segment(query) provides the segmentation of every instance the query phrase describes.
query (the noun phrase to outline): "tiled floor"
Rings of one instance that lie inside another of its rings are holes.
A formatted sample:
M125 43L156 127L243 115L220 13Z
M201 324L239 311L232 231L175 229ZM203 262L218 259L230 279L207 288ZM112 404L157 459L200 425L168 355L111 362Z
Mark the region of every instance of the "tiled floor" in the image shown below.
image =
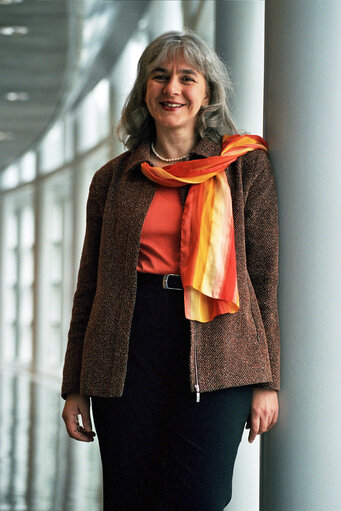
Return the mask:
M19 377L8 374L0 374L0 511L101 511L101 467L97 439L91 444L74 441L68 437L61 416L63 401L60 397L58 386L36 383L23 376Z

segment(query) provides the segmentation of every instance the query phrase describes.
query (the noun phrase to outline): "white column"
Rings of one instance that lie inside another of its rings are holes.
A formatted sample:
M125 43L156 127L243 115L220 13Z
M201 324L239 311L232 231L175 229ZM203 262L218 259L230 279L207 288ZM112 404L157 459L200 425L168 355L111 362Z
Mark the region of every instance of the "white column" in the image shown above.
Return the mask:
M341 0L270 1L266 3L265 127L279 192L281 250L280 255L280 291L279 296L282 342L282 389L280 393L281 414L279 424L264 439L261 499L261 511L341 511L341 444L340 435L341 413L341 263L341 154L340 131L341 107Z
M235 90L235 99L232 105L232 114L239 128L250 133L262 135L263 123L263 80L264 58L264 0L216 0L216 51L228 66Z
M47 234L46 208L45 203L44 190L41 167L41 151L37 150L36 173L37 178L34 183L35 232L34 261L34 284L33 295L34 299L33 330L32 374L36 374L44 371L45 363L45 353L47 341L45 327L45 314L48 313L46 306L48 302L46 294L46 286L44 286L47 254L45 241Z
M163 33L173 30L177 31L181 31L183 27L183 13L181 4L181 0L157 0L152 2L146 18L148 25L148 30L150 42Z
M250 133L263 135L263 95L264 73L264 0L217 0L216 5L216 42L215 49L227 66L234 86L235 95L232 105L232 113L239 129ZM245 431L239 450L234 471L232 500L227 509L231 511L259 511L260 444L258 437L252 445L247 442L248 431Z

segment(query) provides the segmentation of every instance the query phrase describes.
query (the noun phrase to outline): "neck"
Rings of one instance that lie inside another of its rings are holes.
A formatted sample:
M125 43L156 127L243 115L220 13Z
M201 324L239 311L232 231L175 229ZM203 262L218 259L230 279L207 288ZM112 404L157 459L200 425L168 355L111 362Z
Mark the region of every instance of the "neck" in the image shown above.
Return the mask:
M198 137L194 132L189 134L187 133L182 133L171 131L166 134L157 129L156 138L154 145L155 149L162 157L167 158L178 158L189 154L195 145L197 141Z

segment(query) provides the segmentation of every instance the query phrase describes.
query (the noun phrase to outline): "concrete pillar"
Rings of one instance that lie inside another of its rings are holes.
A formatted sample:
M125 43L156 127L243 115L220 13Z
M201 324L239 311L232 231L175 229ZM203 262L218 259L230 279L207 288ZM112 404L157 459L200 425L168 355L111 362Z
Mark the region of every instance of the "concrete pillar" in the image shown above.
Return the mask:
M46 333L44 328L46 308L44 307L42 312L41 304L47 304L46 286L44 286L45 276L45 262L47 257L45 240L47 232L47 226L45 214L45 203L44 190L41 167L42 167L41 151L37 151L36 170L36 177L34 188L34 204L35 226L34 266L34 280L33 297L34 303L33 308L34 312L33 319L33 332L32 363L31 370L33 374L43 371L45 364L45 359Z
M264 73L264 0L217 0L215 4L216 12L216 38L215 49L227 66L232 80L235 94L232 104L232 114L239 129L250 133L263 135L263 95ZM245 432L239 449L234 472L232 501L227 508L230 511L259 511L260 442L258 437L252 446L247 441L248 432Z
M341 253L341 163L340 125L341 113L341 30L341 0L302 0L298 2L283 0L266 2L265 85L265 134L270 146L270 155L275 171L279 194L281 250L280 255L280 291L279 296L282 342L282 389L280 393L281 414L279 423L274 430L264 437L262 472L261 511L339 511L341 507L340 477L341 473L341 446L340 435L341 413L340 399L341 391L341 269L340 265Z
M42 241L43 239L41 235L42 231L42 206L41 180L37 179L35 183L34 192L34 208L35 230L34 261L34 276L33 299L33 308L32 343L32 359L31 368L32 372L38 372L41 368L42 359L41 356L42 351L41 348L44 341L41 337L41 320L39 312L40 295L43 279L42 264Z
M149 42L150 42L163 33L173 30L181 31L183 27L183 13L181 4L181 0L164 0L160 1L152 1L146 19L149 38Z
M262 135L263 125L263 80L264 58L264 0L216 0L216 51L228 66L234 87L235 93L235 99L232 104L232 113L239 129L255 134Z

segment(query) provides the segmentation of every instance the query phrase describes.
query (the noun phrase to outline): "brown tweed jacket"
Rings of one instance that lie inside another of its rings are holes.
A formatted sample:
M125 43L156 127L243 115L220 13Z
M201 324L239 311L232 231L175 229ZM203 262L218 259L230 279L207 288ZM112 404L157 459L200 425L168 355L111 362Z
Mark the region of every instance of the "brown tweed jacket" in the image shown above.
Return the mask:
M87 226L74 300L63 373L62 396L75 392L90 396L122 396L126 373L130 330L136 295L136 271L142 226L157 186L140 172L140 163L150 159L149 144L143 144L134 152L126 152L107 163L95 173L90 187L87 205ZM279 389L279 327L277 306L278 256L278 227L275 183L269 159L263 151L256 150L238 158L226 171L232 194L240 308L237 313L220 315L208 323L191 322L190 384L193 392L195 383L194 344L196 344L198 375L201 392L242 385L255 384L270 389ZM201 158L220 154L220 146L209 140L199 140L190 158Z

